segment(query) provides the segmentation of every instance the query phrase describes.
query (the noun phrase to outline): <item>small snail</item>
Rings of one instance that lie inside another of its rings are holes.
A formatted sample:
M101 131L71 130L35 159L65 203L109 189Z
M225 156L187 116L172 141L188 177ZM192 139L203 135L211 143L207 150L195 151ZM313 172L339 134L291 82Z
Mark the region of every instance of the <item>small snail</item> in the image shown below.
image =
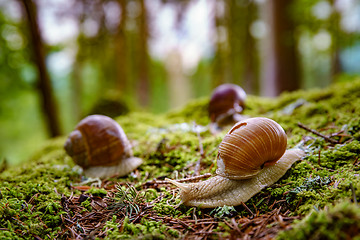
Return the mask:
M235 206L244 203L266 186L273 184L281 178L291 166L296 161L302 158L304 154L304 150L298 149L286 150L287 140L286 134L281 126L273 120L261 117L250 118L235 124L232 128L226 135L220 145L217 160L217 176L201 182L195 183L180 183L174 180L167 180L181 189L180 196L182 204L207 208L226 205L231 206Z
M244 110L245 106L246 93L240 86L233 84L223 84L214 89L214 90L209 103L208 109L209 115L211 122L211 127L214 129L227 125L232 125L237 122L244 118L239 114Z
M69 136L65 143L64 147L68 155L72 157L73 161L84 169L85 176L94 177L105 178L114 175L124 176L126 175L135 169L142 163L142 159L134 157L132 151L130 144L123 130L118 123L109 117L101 115L90 115L79 122L74 131Z

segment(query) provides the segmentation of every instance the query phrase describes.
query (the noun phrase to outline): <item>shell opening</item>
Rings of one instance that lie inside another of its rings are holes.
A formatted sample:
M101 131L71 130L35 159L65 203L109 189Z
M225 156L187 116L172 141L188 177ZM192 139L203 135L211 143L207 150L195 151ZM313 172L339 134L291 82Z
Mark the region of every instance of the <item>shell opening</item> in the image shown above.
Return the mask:
M225 164L222 158L221 158L219 153L218 152L217 159L217 165L216 174L223 176L226 176L225 169Z
M234 132L236 130L246 126L248 124L246 122L242 122L236 125L230 130L228 134L230 134Z

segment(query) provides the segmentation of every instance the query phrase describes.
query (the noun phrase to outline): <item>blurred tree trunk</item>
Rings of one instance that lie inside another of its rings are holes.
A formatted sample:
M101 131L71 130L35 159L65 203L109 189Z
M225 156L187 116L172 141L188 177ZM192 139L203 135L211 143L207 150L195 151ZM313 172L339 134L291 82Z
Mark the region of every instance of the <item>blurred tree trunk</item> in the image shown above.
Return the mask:
M82 117L82 110L81 106L82 106L81 102L82 96L82 70L84 58L82 52L78 51L73 67L71 83L71 94L72 100L71 104L73 113L73 117L76 122L78 122Z
M330 21L330 25L329 29L332 34L331 35L332 39L331 56L331 81L333 82L335 77L342 72L342 70L340 60L340 36L344 35L344 34L341 30L340 21L341 23L341 17L339 12L335 11L331 14ZM330 0L331 5L334 6L334 0Z
M147 11L144 0L139 0L140 5L139 26L139 53L137 57L138 61L138 77L139 79L137 89L138 99L141 106L146 107L149 105L150 86L149 85L149 64L148 45L147 47L148 39L148 20Z
M82 74L85 58L86 60L86 54L84 53L85 49L83 49L83 42L85 42L85 38L83 32L83 27L85 16L83 13L79 20L79 35L77 40L78 48L74 63L72 67L71 85L71 89L72 105L71 103L73 114L73 120L77 122L83 118L82 102L83 90Z
M335 46L333 51L332 58L332 71L331 73L332 77L331 81L333 82L335 77L341 73L342 73L343 70L341 65L340 56L340 48L337 46Z
M248 93L257 91L258 85L258 75L257 71L258 61L257 62L258 54L254 40L249 31L251 23L256 19L256 14L257 8L255 3L249 0L245 1L231 0L226 0L227 6L227 15L228 42L229 52L228 56L229 74L229 81L239 85L245 89Z
M268 23L270 28L268 32L267 46L267 52L264 64L264 74L262 86L262 94L268 96L277 96L284 91L290 91L298 89L300 85L300 80L297 55L294 34L294 27L292 19L290 15L289 8L293 1L294 0L269 0L267 4Z
M227 60L226 53L226 32L224 14L219 10L223 9L217 5L225 4L223 0L216 0L216 4L214 6L215 16L214 18L216 35L215 48L215 53L213 63L213 70L212 89L225 82L226 82L226 65L227 67L226 60Z
M244 49L242 55L243 57L244 71L243 75L244 79L243 87L247 93L258 94L259 92L259 52L257 48L255 40L250 33L250 29L251 25L258 17L258 12L259 10L256 3L253 1L249 1L248 5L244 12L246 14L245 23L245 32Z
M215 87L225 82L229 82L237 84L244 88L248 92L258 92L258 52L256 48L254 40L249 31L251 23L255 20L257 9L256 4L249 0L242 1L234 0L217 0L217 4L215 6L215 18L214 18L217 35L216 44L216 50L214 60L213 76L212 87Z
M178 48L173 48L167 55L165 59L165 65L167 72L167 77L169 84L168 90L170 94L169 98L170 102L170 108L176 108L186 103L187 100L190 99L191 87L188 78L184 75L183 64L183 60L181 54L181 50Z
M82 11L79 16L79 35L77 39L77 43L78 47L77 52L74 63L72 66L71 87L70 91L71 91L72 102L71 106L72 106L73 119L76 123L81 120L83 116L82 109L82 87L83 89L82 80L82 71L85 58L86 58L83 47L84 46L83 42L85 42L84 29L84 24L86 17L85 11ZM77 1L84 7L86 3L85 0L81 0Z
M127 61L127 52L125 28L126 27L127 17L126 10L127 0L118 0L118 2L120 6L121 12L121 16L116 35L115 36L115 40L116 62L116 87L118 91L122 94L126 92L127 84L127 72L128 68Z
M244 55L245 47L245 43L246 35L248 35L248 32L246 28L247 8L246 4L244 4L244 1L240 2L236 0L226 0L226 8L227 12L225 16L226 16L227 33L227 44L229 49L228 52L229 82L237 84L243 87L244 85L244 77L245 53ZM251 56L246 56L247 58L251 58Z
M52 138L61 134L58 115L57 112L57 108L54 95L52 90L50 78L46 68L45 59L44 48L37 19L37 14L36 7L33 0L20 0L25 10L30 32L32 43L32 48L34 56L34 60L38 71L38 82L37 86L40 93L41 98L42 102L42 109L45 116L47 127Z

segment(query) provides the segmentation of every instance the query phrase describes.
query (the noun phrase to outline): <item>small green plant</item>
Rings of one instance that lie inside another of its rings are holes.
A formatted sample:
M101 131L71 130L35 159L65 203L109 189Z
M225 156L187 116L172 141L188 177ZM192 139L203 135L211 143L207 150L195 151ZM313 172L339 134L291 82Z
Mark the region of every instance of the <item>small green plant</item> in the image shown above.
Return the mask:
M225 205L221 207L216 207L215 209L210 212L210 216L211 215L215 214L214 215L215 218L220 218L220 219L233 216L236 214L237 214L237 212L233 206L227 206Z
M126 187L124 186L117 185L116 188L118 191L115 195L113 202L108 208L111 210L113 210L114 214L122 213L124 216L128 217L130 221L134 219L147 205L145 200L145 196L142 192L138 192L134 187L129 184L126 184Z

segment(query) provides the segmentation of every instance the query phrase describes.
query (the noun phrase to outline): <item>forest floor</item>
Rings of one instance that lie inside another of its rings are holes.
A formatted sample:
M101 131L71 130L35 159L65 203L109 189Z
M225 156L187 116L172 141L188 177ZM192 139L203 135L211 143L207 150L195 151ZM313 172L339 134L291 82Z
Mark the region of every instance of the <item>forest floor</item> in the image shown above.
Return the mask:
M207 110L208 98L191 102L183 108L159 115L141 112L135 112L116 118L132 143L135 156L143 158L145 163L126 177L112 177L101 181L84 177L63 149L66 136L49 140L42 150L21 165L9 168L1 167L0 180L0 239L91 239L95 238L118 239L258 239L343 239L360 238L360 208L356 201L360 199L360 79L335 84L326 89L286 93L275 99L248 96L244 114L251 117L263 116L277 121L285 130L288 137L288 148L292 148L301 143L306 150L306 156L300 161L296 162L278 182L264 189L245 203L234 207L228 206L206 209L181 205L178 195L179 190L164 179L179 179L197 176L199 182L215 174L217 147L231 126L215 136L210 133L208 127L209 122Z

